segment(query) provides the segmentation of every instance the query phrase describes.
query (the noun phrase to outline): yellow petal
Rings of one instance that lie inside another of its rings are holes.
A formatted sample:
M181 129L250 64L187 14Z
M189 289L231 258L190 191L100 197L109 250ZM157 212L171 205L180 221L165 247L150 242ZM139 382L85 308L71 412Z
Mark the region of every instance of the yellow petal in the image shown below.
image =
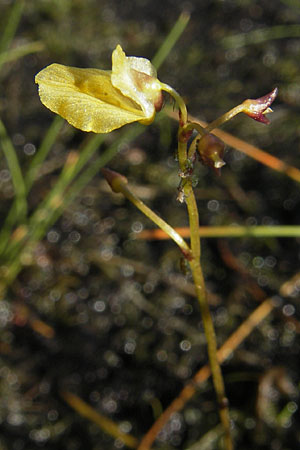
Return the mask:
M65 66L57 64L52 64L44 69L36 76L35 80L39 85L39 93L42 103L52 111L59 114L64 118L72 125L84 131L92 131L96 133L107 133L124 125L130 123L143 120L146 117L140 107L133 101L125 96L111 84L111 72L95 69L82 69Z
M112 55L112 70L111 79L113 86L120 90L123 94L137 103L143 111L145 116L143 123L148 124L153 121L155 114L155 104L161 95L161 85L156 76L156 72L150 61L144 58L127 57L119 44L117 46Z
M127 60L130 66L130 68L148 75L154 78L157 78L157 72L155 68L149 60L145 58L139 57L134 57L130 56L132 57L126 57ZM121 47L119 44L116 48L120 47L121 50Z

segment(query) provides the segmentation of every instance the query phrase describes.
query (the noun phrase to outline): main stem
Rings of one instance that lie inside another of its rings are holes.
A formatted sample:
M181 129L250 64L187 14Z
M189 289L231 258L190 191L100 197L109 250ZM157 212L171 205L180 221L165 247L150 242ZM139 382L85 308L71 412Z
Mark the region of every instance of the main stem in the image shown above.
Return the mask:
M225 433L225 449L232 450L233 447L230 430L230 421L223 377L217 355L217 347L216 336L213 323L208 304L204 279L200 261L201 252L199 232L199 228L198 211L194 194L190 180L185 183L184 190L189 218L191 246L193 258L189 263L192 273L194 283L202 317L207 343L208 354L212 375L213 382L215 389L217 398L220 417Z
M199 231L199 218L197 204L193 190L191 177L188 177L183 180L183 190L188 212L191 244L192 258L189 262L200 308L207 342L208 354L212 375L213 382L217 397L220 419L223 425L225 433L225 446L226 450L233 450L233 445L230 430L230 420L224 383L220 366L217 355L217 345L215 331L207 300L205 284L200 261L201 253L201 249ZM181 173L185 173L186 169L187 155L187 145L182 138L181 130L180 126L178 138L178 157Z

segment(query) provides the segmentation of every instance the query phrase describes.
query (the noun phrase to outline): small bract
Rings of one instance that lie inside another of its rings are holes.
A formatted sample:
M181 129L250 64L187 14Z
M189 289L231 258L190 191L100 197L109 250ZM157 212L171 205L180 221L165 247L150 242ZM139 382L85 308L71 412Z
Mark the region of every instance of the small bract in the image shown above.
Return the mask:
M147 125L154 121L155 113L161 109L163 102L161 83L157 78L156 70L148 59L136 57L127 57L119 44L112 54L112 70L86 69L71 67L58 64L52 64L41 71L35 76L35 81L39 86L39 95L42 102L47 108L63 117L73 126L83 131L91 131L97 133L108 133L126 124L138 121Z

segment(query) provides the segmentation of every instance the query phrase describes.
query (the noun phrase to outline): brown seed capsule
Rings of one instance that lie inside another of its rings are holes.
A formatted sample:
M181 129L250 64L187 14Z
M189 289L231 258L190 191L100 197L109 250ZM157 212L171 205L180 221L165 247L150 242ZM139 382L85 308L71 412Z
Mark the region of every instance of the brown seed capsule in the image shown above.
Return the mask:
M225 145L221 140L211 133L208 133L201 137L197 143L197 149L199 156L200 160L203 164L213 168L216 173L220 176L220 169L226 164L222 159L224 155Z

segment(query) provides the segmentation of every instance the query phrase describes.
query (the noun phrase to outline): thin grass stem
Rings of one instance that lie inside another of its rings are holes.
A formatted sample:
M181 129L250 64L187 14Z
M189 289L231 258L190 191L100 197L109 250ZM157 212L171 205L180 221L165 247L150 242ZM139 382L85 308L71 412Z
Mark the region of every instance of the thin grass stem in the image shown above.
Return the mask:
M236 34L231 36L224 37L221 42L226 48L240 48L249 45L253 45L268 41L270 40L288 38L300 38L300 24L288 24L286 25L278 25L271 27L263 28L255 30L245 33ZM295 2L293 2L293 6L297 6Z
M38 172L49 153L56 140L61 129L64 124L64 120L59 116L55 116L55 117L46 134L40 146L32 160L25 176L25 181L27 193L28 193L35 181Z
M127 447L132 448L136 448L138 443L137 439L129 433L124 433L121 429L115 422L101 414L80 398L76 395L70 392L65 391L61 393L62 398L76 411L82 416L89 420L93 422L103 431L116 439L118 439L124 443Z
M9 168L15 193L16 203L16 212L18 217L20 221L25 220L27 213L27 208L26 191L24 179L22 173L15 149L7 133L4 124L0 119L0 139L2 144L2 148Z
M190 18L190 14L184 11L180 15L178 19L167 36L162 44L154 56L152 60L152 64L158 69L162 64L171 52L176 43L179 39L184 31L189 22Z
M23 57L29 54L36 53L40 52L40 51L44 50L45 46L42 42L36 41L38 42L30 42L26 44L22 45L19 45L18 47L11 49L5 51L0 54L0 70L2 65L8 62L11 62Z
M22 15L25 4L24 0L16 0L10 10L4 30L0 39L0 54L7 50L10 44L14 37Z

